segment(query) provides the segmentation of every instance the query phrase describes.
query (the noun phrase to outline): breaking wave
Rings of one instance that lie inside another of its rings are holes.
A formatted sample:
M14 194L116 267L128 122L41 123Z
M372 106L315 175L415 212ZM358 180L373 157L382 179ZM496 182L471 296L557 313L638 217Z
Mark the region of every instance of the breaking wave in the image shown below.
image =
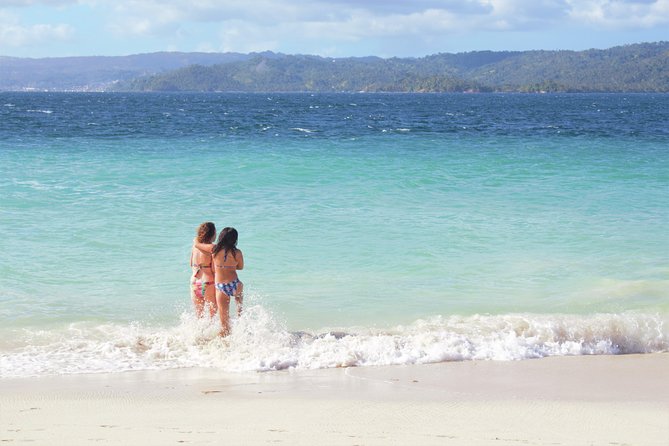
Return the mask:
M289 331L262 305L248 306L243 316L235 321L230 337L219 338L217 320L197 319L190 313L183 313L178 324L168 327L152 326L140 323L95 325L89 322L72 323L62 329L42 331L23 329L12 334L12 346L4 345L0 354L0 377L16 377L139 370L154 370L191 367L204 367L236 372L364 366L415 364L471 360L519 360L551 356L664 352L669 350L668 316L631 313L585 315L549 315L523 314L434 317L418 320L409 325L382 329L359 327L328 329L316 332Z

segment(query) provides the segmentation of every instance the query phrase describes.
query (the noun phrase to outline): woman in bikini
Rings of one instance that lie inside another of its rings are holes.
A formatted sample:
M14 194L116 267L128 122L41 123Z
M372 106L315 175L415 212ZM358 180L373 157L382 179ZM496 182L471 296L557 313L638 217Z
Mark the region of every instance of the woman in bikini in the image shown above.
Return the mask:
M211 253L203 252L197 249L193 245L190 260L190 265L192 269L191 284L191 296L197 317L202 317L204 314L205 304L208 308L210 317L213 317L217 310L216 296L214 284L215 277ZM216 234L216 229L214 223L210 222L206 222L201 224L198 228L195 242L210 244L215 240Z
M237 248L238 233L236 229L229 227L225 227L220 233L216 244L195 243L195 247L200 250L205 254L210 253L213 258L214 274L215 272L216 302L218 307L220 320L222 326L221 335L226 336L230 333L229 312L230 298L234 297L237 305L237 315L241 315L243 298L243 283L238 279L237 271L243 269L244 265L244 261L242 251Z

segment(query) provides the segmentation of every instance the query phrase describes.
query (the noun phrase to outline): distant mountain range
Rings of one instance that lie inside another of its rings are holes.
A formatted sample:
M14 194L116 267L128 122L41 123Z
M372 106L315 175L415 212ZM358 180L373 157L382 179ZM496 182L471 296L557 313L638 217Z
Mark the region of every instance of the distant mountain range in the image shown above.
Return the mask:
M81 57L32 59L0 57L0 90L95 91L220 91L265 92L486 92L496 91L517 92L669 92L669 41L620 46L604 50L568 51L527 51L501 52L483 51L452 54L443 53L419 58L331 58L303 55L288 55L270 52L245 54L235 53L158 53L113 57Z
M195 53L161 52L126 56L90 56L84 57L30 58L0 57L0 91L46 90L51 91L106 91L120 82L127 81L143 76L158 74L193 65L209 66L244 61L263 54L263 53L244 54L236 53ZM266 55L271 58L271 52Z

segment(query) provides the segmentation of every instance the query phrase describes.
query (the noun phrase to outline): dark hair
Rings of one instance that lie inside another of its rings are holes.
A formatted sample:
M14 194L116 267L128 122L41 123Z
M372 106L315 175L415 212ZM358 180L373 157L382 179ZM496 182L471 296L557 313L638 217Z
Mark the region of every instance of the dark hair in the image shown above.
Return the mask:
M238 238L238 234L237 230L231 227L227 227L220 231L217 243L215 245L211 253L215 256L218 252L222 251L227 254L227 253L231 253L236 259L236 254L237 250L236 246Z
M211 243L215 237L216 231L215 224L212 222L204 222L198 227L197 234L197 241L200 243Z

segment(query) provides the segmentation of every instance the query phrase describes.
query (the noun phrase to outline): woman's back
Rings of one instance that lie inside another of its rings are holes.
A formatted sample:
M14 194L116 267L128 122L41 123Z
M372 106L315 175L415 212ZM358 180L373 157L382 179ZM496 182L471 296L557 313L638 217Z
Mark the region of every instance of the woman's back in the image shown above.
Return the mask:
M191 269L192 267L194 277L208 282L214 280L214 268L211 255L203 252L193 247L191 255Z
M237 278L237 270L243 269L243 255L240 249L236 249L232 250L220 250L214 257L215 280L217 283L224 282L229 282Z

